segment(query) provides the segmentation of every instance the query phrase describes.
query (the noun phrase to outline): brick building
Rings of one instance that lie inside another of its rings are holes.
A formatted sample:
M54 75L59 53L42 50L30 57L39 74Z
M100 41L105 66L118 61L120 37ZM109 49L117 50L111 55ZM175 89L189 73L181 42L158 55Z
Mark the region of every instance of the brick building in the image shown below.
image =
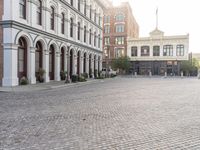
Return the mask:
M104 51L103 58L103 67L110 67L113 59L123 56L127 56L127 38L129 37L134 38L138 38L139 36L139 27L133 15L132 10L129 3L127 2L123 2L118 6L114 6L112 5L104 10L104 18L103 47Z

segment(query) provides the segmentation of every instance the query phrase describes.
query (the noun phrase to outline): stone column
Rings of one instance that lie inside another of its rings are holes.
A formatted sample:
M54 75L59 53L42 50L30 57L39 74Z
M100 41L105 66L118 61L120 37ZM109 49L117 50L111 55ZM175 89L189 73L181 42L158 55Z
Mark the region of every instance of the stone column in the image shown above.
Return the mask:
M50 81L49 74L49 50L44 50L43 57L43 68L45 71L45 73L44 78L45 82L49 82Z
M36 48L34 47L30 47L30 51L29 49L30 52L28 54L28 66L27 70L28 72L27 71L28 79L30 84L36 84L35 69L35 52Z
M89 77L89 55L87 53L86 58L86 72L88 75Z
M92 78L94 78L94 55L92 55L91 60L91 64L92 74Z
M60 77L60 52L56 52L55 55L55 81L60 81L61 80Z
M84 59L84 53L81 53L80 64L80 74L84 73L83 72L83 68L84 62L83 63Z
M4 51L3 54L4 52L3 59L3 78L2 85L5 86L17 86L19 84L18 73L18 65L17 67L18 61L17 63L18 54L17 56L18 45L12 44L3 44Z
M72 72L73 75L77 74L77 54L74 50L73 57L73 64L72 62L73 70L72 68L73 72L72 70L73 74Z
M68 57L67 50L64 50L64 71L68 71Z

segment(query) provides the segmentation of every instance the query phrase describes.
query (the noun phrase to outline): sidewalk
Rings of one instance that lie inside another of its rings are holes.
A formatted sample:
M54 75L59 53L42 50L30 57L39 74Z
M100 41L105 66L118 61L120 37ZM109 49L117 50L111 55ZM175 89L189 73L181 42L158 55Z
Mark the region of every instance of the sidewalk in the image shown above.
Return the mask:
M88 79L87 82L68 83L66 85L65 81L53 81L46 83L41 83L25 85L18 86L12 87L0 87L0 92L27 92L34 91L47 90L59 88L66 87L75 87L89 84L94 83L101 82L103 81L104 83L104 80L94 79Z

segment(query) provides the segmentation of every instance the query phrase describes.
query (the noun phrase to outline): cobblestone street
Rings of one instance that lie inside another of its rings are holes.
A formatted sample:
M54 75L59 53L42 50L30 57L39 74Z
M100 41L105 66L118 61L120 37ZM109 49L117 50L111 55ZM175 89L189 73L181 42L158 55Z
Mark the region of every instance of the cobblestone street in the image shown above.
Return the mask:
M171 150L178 149L200 150L200 80L189 78L190 79L169 78L165 79L161 78L116 78L86 85L70 87L65 87L56 89L27 92L15 92L10 93L0 92L0 150L67 150L71 149L80 150L127 150L131 149L146 150Z

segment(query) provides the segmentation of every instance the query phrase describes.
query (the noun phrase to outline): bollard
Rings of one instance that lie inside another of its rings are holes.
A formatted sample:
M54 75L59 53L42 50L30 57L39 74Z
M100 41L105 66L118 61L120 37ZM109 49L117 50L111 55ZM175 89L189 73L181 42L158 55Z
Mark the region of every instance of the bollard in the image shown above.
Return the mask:
M167 72L165 72L165 77L164 75L165 79L167 76Z
M150 70L149 74L150 78L152 76L152 72Z
M134 75L135 75L136 78L137 76L137 72L136 71Z
M181 78L185 77L183 76L183 72L181 72Z

